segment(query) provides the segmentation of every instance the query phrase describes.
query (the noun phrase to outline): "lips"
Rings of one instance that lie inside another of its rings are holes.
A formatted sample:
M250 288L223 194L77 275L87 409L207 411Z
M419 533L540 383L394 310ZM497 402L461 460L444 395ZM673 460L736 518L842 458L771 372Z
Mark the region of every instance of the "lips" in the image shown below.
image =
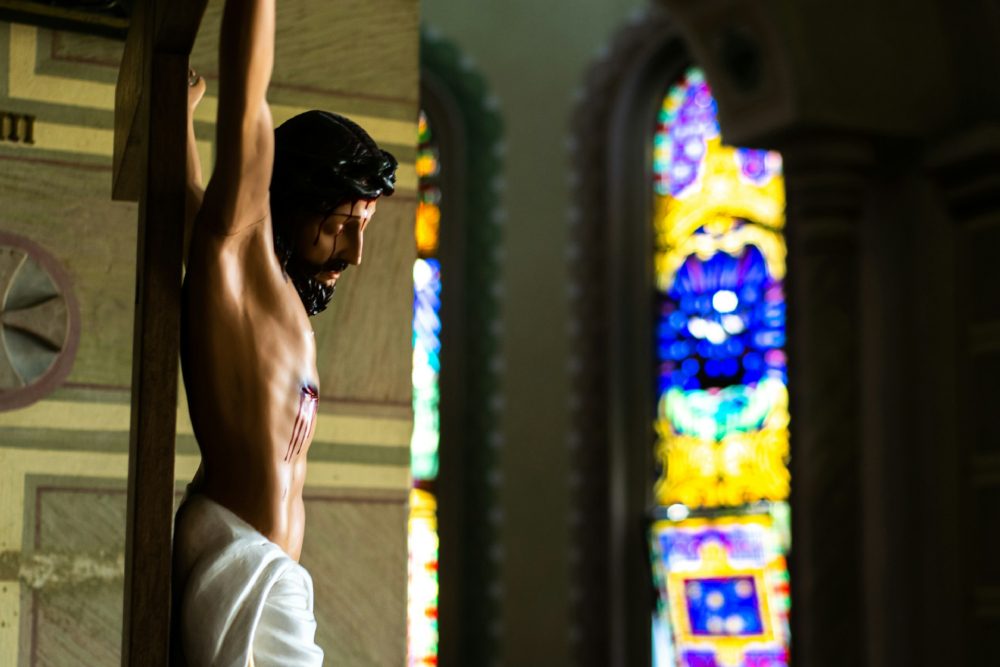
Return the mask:
M317 271L314 273L315 279L325 282L338 280L342 272L349 266L348 262L341 259L331 259L322 265L316 266L313 270Z

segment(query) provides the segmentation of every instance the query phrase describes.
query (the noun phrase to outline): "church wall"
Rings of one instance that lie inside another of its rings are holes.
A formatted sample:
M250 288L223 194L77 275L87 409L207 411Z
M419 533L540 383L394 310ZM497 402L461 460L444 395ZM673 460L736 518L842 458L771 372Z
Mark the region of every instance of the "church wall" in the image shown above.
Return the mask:
M0 112L31 115L33 142L0 140L0 247L14 238L30 240L62 268L70 286L64 300L78 309L78 345L71 369L59 387L30 405L0 412L0 665L108 665L117 663L120 648L137 206L110 200L114 86L124 44L115 40L0 22ZM406 508L409 479L411 317L417 92L418 3L413 0L358 0L333 4L315 0L285 0L279 4L274 81L269 96L276 123L312 107L351 116L400 159L399 190L383 202L367 234L363 265L347 272L328 311L315 319L322 399L305 492L307 523L302 562L312 573L316 588L317 639L332 664L401 665L405 662ZM192 66L206 77L209 89L195 116L198 146L206 176L212 160L217 87L216 58L222 1L211 1L192 55ZM200 459L182 394L179 398L176 473L178 502ZM0 130L10 134L9 119Z
M422 0L422 24L457 44L474 62L496 96L505 129L504 184L502 333L504 365L500 501L499 532L502 546L501 579L492 591L501 598L502 623L493 628L502 645L500 663L519 667L567 665L569 661L569 489L566 484L569 461L566 445L567 403L569 397L566 258L571 164L566 147L575 92L582 83L585 70L599 55L600 48L642 3L637 0L512 0L502 3L479 0Z

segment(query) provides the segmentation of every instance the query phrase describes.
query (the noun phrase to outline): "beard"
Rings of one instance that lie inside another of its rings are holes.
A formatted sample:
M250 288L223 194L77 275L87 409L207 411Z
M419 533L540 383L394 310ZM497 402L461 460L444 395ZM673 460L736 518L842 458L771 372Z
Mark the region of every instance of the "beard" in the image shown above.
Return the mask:
M349 262L339 259L331 259L320 266L304 260L294 252L286 266L286 272L296 289L305 308L307 315L311 317L323 312L328 306L335 291L335 285L329 285L315 278L319 273L332 271L340 273L347 268Z

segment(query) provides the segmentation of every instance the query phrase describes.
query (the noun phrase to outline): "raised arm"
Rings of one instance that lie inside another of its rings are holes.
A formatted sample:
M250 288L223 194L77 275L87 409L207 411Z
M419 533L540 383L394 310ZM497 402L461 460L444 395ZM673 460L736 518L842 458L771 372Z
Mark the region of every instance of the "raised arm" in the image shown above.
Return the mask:
M201 77L196 75L193 70L189 70L188 114L187 119L187 182L185 208L184 250L184 264L187 265L190 243L194 222L198 212L201 208L204 197L204 189L202 179L202 169L197 149L193 117L195 109L204 95L206 88L205 80Z
M274 145L273 120L265 97L273 68L275 22L275 0L226 0L221 31L219 62L220 70L215 169L207 191L199 220L213 232L225 234L236 233L265 218L269 212L269 188L273 164Z

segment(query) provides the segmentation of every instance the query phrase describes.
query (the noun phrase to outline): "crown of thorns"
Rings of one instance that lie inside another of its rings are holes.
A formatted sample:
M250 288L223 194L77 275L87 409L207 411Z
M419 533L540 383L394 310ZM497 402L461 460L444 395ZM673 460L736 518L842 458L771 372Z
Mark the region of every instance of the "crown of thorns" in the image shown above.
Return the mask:
M280 163L276 167L276 180L280 181L282 186L292 190L301 196L311 196L321 200L328 200L332 198L342 198L345 192L358 195L358 199L375 199L383 194L392 195L395 189L397 161L390 153L378 149L376 153L356 155L331 160L329 156L319 156L314 153L294 148L279 148L276 153Z

